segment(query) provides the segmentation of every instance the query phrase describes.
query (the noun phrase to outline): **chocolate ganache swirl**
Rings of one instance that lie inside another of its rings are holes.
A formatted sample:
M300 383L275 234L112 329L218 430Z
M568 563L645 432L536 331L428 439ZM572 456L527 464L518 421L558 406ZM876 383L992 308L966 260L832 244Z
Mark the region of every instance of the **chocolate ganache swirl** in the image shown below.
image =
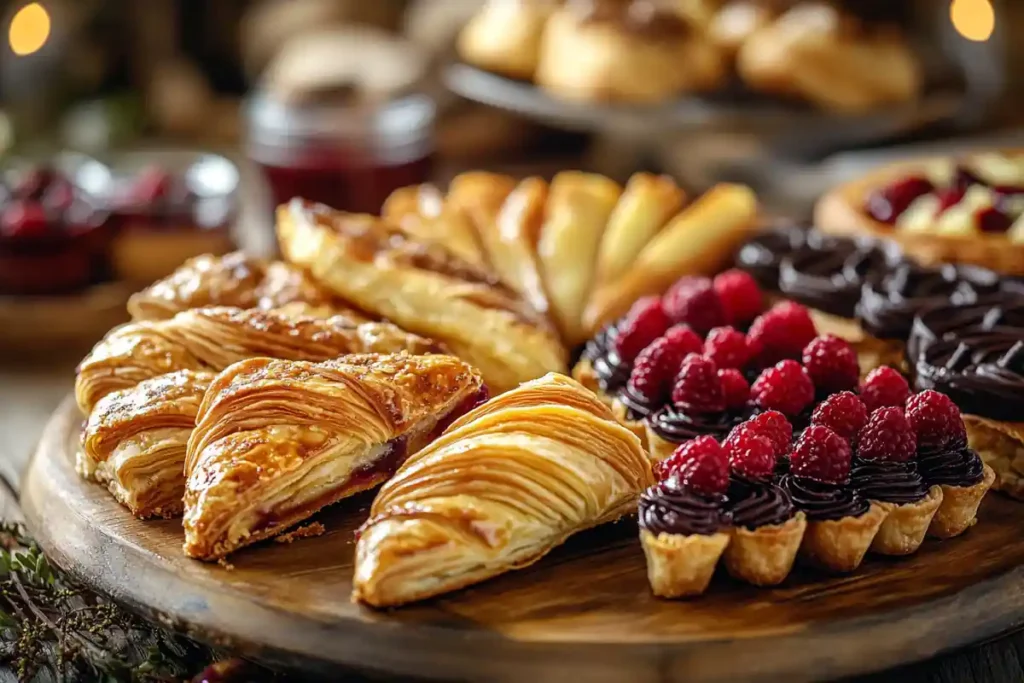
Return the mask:
M662 400L652 401L646 397L636 394L628 383L625 387L621 389L618 395L619 401L626 407L628 419L635 421L645 419L664 404Z
M787 492L774 483L753 481L735 477L731 480L728 493L729 507L734 525L754 529L764 526L782 524L792 518L795 513L794 505Z
M956 305L975 302L979 296L997 291L1000 285L1000 275L983 268L947 264L930 269L903 260L876 282L865 282L857 308L857 315L866 331L878 338L906 341L909 336L914 318L918 313L936 304L951 302Z
M692 534L710 535L729 525L731 521L730 515L725 509L727 498L723 495L705 496L687 489L674 476L649 488L641 494L639 505L639 527L656 535L662 533L687 535Z
M714 414L685 414L669 403L648 417L651 430L661 438L671 443L682 443L702 435L711 435L720 441L726 437L733 428L750 417L751 413L750 409L739 411L730 411Z
M614 393L624 386L628 381L631 370L631 364L623 361L618 355L613 346L613 342L617 333L618 329L617 323L608 325L599 332L586 345L582 357L590 362L602 390L609 394Z
M836 520L846 517L857 517L867 512L870 508L869 503L850 486L831 484L787 473L781 478L780 485L789 495L796 509L804 511L810 521L821 521Z
M918 471L917 465L913 461L905 462L888 462L857 459L852 465L851 484L864 499L900 504L916 503L927 497L927 487Z
M984 475L983 463L977 452L969 448L963 438L953 443L943 447L931 449L920 448L917 455L918 467L921 475L927 485L971 486L981 481Z
M915 362L930 345L939 340L956 338L964 330L988 331L1001 334L1024 330L1024 294L1014 291L1011 281L1003 281L1003 291L982 296L972 303L957 305L945 302L931 306L920 312L914 320L907 346L907 356Z

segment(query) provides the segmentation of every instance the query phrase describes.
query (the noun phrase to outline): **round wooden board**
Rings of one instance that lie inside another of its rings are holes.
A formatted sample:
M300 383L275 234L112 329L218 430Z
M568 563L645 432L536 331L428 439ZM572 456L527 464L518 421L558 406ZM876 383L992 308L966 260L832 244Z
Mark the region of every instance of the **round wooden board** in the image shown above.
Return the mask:
M442 680L563 681L571 677L589 681L800 681L833 678L892 667L995 635L1024 623L1024 543L1020 542L1024 505L993 495L984 502L979 525L960 538L944 542L929 541L916 556L900 560L872 558L853 576L828 577L812 572L796 571L784 587L769 590L740 585L723 576L716 577L705 597L685 602L660 601L650 596L634 523L623 522L578 535L535 565L437 600L387 612L376 612L350 602L354 529L363 521L371 497L357 497L320 515L328 533L288 545L268 542L232 555L233 570L183 557L179 521L136 521L101 488L79 480L72 465L82 419L70 399L53 416L24 482L22 503L32 531L55 561L101 592L196 637L232 646L251 656L323 671L339 665Z

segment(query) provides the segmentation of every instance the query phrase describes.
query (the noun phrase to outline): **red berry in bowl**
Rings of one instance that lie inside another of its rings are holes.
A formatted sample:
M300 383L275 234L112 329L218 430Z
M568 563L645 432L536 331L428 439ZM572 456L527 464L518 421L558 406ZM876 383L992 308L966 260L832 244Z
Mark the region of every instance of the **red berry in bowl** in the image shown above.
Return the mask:
M749 403L750 397L750 387L747 381L741 372L734 368L719 368L718 375L723 391L726 407L736 409L745 407Z
M752 386L752 395L755 403L764 410L776 410L790 417L799 415L814 400L814 386L805 369L794 360L783 360L772 367L764 370Z
M665 332L669 325L668 319L662 306L661 300L655 296L641 298L635 302L619 327L614 342L615 349L620 358L627 363L633 361L642 350Z
M926 390L910 397L906 402L905 407L906 416L915 433L919 445L926 447L940 447L962 442L966 437L966 431L959 408L948 396L933 390Z
M802 355L803 364L815 385L818 389L829 393L857 388L860 373L857 353L848 342L836 336L827 334L814 338L804 349Z
M725 396L722 385L717 373L718 369L711 360L698 354L689 354L683 361L675 380L671 396L673 404L682 411L691 414L711 414L723 412L726 407Z
M860 397L869 413L879 408L893 406L902 407L911 393L907 380L897 371L893 368L888 366L882 366L871 371L860 386Z
M711 435L704 435L683 444L667 459L655 465L655 474L662 480L674 475L686 488L705 495L723 494L729 486L729 468L727 455L725 451Z
M0 215L0 230L6 237L27 239L41 237L48 233L49 225L45 209L40 203L30 200L15 200L8 204Z
M775 449L775 454L780 457L789 451L793 436L793 427L783 414L774 410L768 410L755 416L740 426L748 428L753 430L769 439Z
M924 177L910 176L898 180L883 188L875 191L869 195L866 206L867 213L877 221L892 225L903 214L914 200L933 191L934 187L932 183Z
M827 427L811 424L803 433L794 445L790 455L790 471L795 475L830 484L843 484L849 480L852 455L849 443Z
M900 407L885 407L874 411L865 426L860 430L857 440L859 457L868 460L902 462L910 461L916 455L917 443L913 428Z
M738 430L734 429L722 445L727 451L731 470L736 474L747 479L764 481L771 478L776 466L777 456L773 444L765 437L752 430Z
M845 391L830 396L814 409L811 419L811 424L826 426L836 433L852 442L868 420L868 413L862 401L853 392Z
M726 324L726 312L710 280L705 279L699 280L687 280L676 283L663 297L665 312L673 322L687 324L698 334L705 334L713 328Z
M748 336L751 342L760 348L760 360L767 365L786 358L800 358L803 350L818 334L807 308L789 301L778 304L757 318L751 326Z
M728 322L734 324L742 324L752 321L761 311L763 307L763 295L757 283L749 273L738 269L731 269L720 274L714 278L713 286L724 308Z

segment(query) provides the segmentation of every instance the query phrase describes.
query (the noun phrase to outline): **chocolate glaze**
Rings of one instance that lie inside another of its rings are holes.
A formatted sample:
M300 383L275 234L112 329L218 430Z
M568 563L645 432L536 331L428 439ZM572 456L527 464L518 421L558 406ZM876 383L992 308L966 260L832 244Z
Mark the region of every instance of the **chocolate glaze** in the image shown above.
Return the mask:
M1024 330L1024 295L1011 289L1017 285L1016 281L1004 280L1001 291L979 297L974 303L955 305L945 302L931 306L920 312L914 320L907 346L907 357L916 360L927 347L937 340L957 337L963 330L992 331L998 333L1008 333L1014 330Z
M846 517L858 517L868 511L871 506L849 485L839 485L826 483L790 474L781 477L779 485L788 493L797 509L804 511L809 521L819 521L836 520Z
M734 427L749 418L751 414L750 410L738 411L729 411L712 415L688 415L679 411L671 405L667 405L651 415L649 419L651 430L665 441L678 444L705 434L709 434L720 440L724 439Z
M626 406L628 418L635 421L645 419L663 405L663 401L650 402L647 398L634 393L628 384L621 390L618 397L620 402Z
M981 481L984 475L982 460L978 454L967 446L964 440L940 448L930 449L919 449L917 456L919 471L927 485L971 486Z
M705 496L685 488L674 476L649 488L641 494L639 505L639 526L655 535L662 533L687 535L692 534L711 535L731 523L731 518L725 507L727 499L724 495Z
M582 357L590 361L601 388L605 393L613 394L626 385L631 371L631 364L621 360L615 351L612 343L617 333L617 325L613 324L604 328L592 339L587 343Z
M863 498L898 504L906 504L918 502L927 496L927 488L919 472L915 462L893 462L856 459L853 464L851 476L851 484Z
M754 529L764 526L781 524L792 518L795 513L794 505L787 492L772 482L761 482L735 477L731 480L728 495L729 503L728 508L731 513L734 525Z
M796 226L784 226L760 233L741 247L735 258L735 266L751 274L761 287L773 291L779 291L779 276L782 260L805 244L809 232Z

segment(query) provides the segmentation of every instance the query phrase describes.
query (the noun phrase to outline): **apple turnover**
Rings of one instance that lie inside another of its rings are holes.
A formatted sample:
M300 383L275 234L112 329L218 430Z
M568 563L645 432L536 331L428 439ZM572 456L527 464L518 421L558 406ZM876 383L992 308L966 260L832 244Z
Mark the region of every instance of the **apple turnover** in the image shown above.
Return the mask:
M494 277L460 259L438 243L419 240L398 227L368 215L348 214L297 199L278 208L278 231L282 249L290 262L307 268L319 282L359 308L392 321L406 329L438 339L454 353L480 369L489 386L499 393L551 371L566 371L567 352L549 323Z
M403 353L352 355L321 363L252 359L232 365L213 381L200 407L195 429L189 441L185 470L187 480L184 502L185 554L196 559L214 560L244 546L281 533L322 508L386 480L406 458L431 441L449 423L487 398L479 372L456 358L442 355L418 356Z
M355 559L354 598L376 607L394 606L439 595L533 563L574 533L634 512L640 492L654 482L651 467L638 439L615 421L608 409L591 393L569 377L550 374L493 399L455 422L439 439L407 461L377 495L369 519L360 530Z

